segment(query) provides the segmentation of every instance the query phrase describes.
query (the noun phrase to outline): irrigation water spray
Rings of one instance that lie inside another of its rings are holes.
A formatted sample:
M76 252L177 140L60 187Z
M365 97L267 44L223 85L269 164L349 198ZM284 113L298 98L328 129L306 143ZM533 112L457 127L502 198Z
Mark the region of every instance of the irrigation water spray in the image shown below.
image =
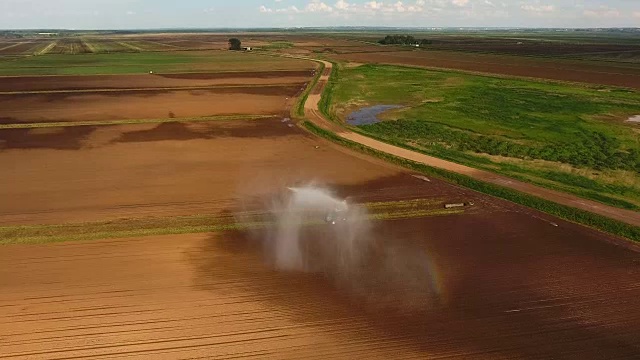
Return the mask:
M340 198L327 188L315 185L285 188L281 194L268 199L265 205L269 208L267 226L255 230L252 235L262 243L267 261L279 271L323 273L339 287L373 304L388 307L424 307L434 303L438 294L436 281L428 255L422 250L385 234L379 229L375 231L365 207Z
M275 267L282 270L322 271L343 279L359 267L362 256L368 247L367 242L371 240L370 223L365 208L355 204L348 204L346 200L339 199L328 189L316 186L309 185L300 187L290 187L283 197L272 203L272 212L275 216L274 228L267 241Z

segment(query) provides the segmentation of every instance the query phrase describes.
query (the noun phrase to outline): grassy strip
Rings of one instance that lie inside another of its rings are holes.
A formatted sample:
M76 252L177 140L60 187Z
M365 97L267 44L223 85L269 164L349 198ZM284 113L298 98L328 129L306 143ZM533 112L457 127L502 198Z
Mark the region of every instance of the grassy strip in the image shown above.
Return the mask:
M73 224L47 225L10 226L0 227L0 245L17 244L37 244L73 241L92 240L163 235L214 232L255 228L262 228L272 224L266 213L258 211L249 211L237 214L240 218L253 219L250 221L238 222L233 215L210 214L173 217L130 219L124 219L106 222L96 222ZM370 211L369 217L373 220L390 220L449 215L464 213L464 209L443 209L441 205L442 201L434 199L419 199L417 200L382 202L375 202L360 204ZM324 220L319 218L315 220L311 218L304 222L304 225L316 225L323 224ZM423 208L430 205L432 208Z
M554 202L496 185L483 182L469 177L397 157L342 138L331 132L317 126L309 121L304 121L303 126L310 132L347 147L378 157L406 168L462 186L476 191L494 196L556 216L563 219L584 225L629 239L636 242L640 242L640 227L635 226L582 210L559 204Z
M22 129L60 127L89 126L99 126L120 125L135 124L158 123L185 122L200 122L215 121L238 120L257 120L277 117L274 115L217 115L198 117L169 118L157 119L132 119L116 120L94 121L64 122L25 123L5 124L0 124L0 129Z
M144 51L143 49L137 46L127 42L117 42L119 45L130 50L132 50L138 52Z
M304 106L308 98L308 97L312 90L316 85L323 73L325 68L325 65L319 61L320 67L316 70L316 74L312 81L309 84L301 96L299 97L294 106L293 109L292 117L297 118L304 118Z
M318 105L319 112L325 115L329 120L336 121L336 117L330 111L330 104L332 103L333 99L335 83L339 76L339 67L336 62L332 62L332 72L325 87Z
M394 209L408 209L443 204L446 200L442 198L431 198L429 199L418 199L395 201L390 201L369 203L364 206L370 211L378 211L391 208Z
M38 56L47 54L48 53L58 44L58 41L54 41L42 49L34 53L34 55L38 55Z
M430 217L437 216L451 215L460 214L464 213L464 210L444 209L429 209L425 210L399 211L373 214L369 217L376 220L388 220L405 219L425 217L430 216Z

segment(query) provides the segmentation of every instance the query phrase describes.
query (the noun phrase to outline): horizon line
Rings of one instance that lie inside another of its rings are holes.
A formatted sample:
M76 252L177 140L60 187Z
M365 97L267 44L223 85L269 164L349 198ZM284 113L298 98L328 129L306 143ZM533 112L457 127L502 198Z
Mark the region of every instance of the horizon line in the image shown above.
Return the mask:
M342 26L297 26L285 27L275 26L253 27L185 27L131 28L50 28L45 27L41 28L14 28L0 29L0 32L17 31L40 31L45 30L68 31L155 31L178 30L205 30L209 31L214 30L276 30L307 29L312 30L335 29L403 29L426 30L528 30L633 30L640 31L640 27L617 26L605 27L544 27L546 26L534 27L502 26L423 26L419 27L413 26L367 26L346 25Z

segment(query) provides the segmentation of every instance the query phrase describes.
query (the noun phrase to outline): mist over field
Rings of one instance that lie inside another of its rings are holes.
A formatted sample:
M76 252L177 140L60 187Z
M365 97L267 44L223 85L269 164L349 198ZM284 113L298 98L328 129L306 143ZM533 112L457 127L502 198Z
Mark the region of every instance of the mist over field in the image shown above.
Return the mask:
M382 237L364 206L337 197L328 187L315 184L308 184L284 189L276 195L262 200L268 211L266 226L248 230L252 238L261 244L264 261L275 269L285 273L300 272L322 274L343 291L370 306L408 310L423 310L437 305L438 294L434 284L432 262L425 250L412 244ZM258 223L260 219L245 212L236 213L238 223Z

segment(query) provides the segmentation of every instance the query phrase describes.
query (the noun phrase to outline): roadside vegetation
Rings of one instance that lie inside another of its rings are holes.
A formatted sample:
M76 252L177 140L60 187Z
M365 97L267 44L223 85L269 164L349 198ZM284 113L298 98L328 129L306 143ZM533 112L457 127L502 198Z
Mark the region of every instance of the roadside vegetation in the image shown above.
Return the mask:
M292 108L292 117L297 118L304 118L304 106L312 90L315 86L324 72L325 66L323 63L319 63L318 62L319 66L316 70L316 74L312 80L301 95L297 99L295 104Z
M640 133L638 126L624 121L631 115L640 114L640 94L634 91L616 88L576 86L556 83L478 76L446 71L436 71L384 65L338 66L319 106L335 121L344 121L353 110L372 105L403 105L402 109L389 111L381 116L385 121L359 127L355 130L384 141L456 162L502 174L550 188L564 191L614 206L636 210L640 210Z

